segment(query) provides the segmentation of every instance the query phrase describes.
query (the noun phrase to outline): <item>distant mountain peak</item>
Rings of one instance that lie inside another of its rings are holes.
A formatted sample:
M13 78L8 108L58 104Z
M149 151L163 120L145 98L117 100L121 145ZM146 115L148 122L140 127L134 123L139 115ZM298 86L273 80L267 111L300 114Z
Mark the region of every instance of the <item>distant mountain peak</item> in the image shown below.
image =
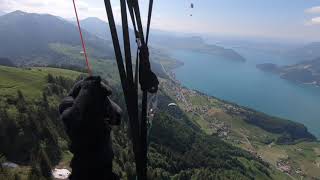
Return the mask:
M4 15L4 16L19 17L27 16L28 17L53 17L58 19L63 20L65 21L66 20L60 17L49 14L31 13L20 10L15 10L17 11L13 11Z
M100 18L96 17L88 17L83 20L98 20L102 21Z
M25 15L30 13L28 13L20 10L16 10L16 11L11 12L6 15Z
M107 22L97 17L89 17L82 20L83 21L87 21L96 22L100 23L98 22L103 23L101 22L106 23L107 23Z

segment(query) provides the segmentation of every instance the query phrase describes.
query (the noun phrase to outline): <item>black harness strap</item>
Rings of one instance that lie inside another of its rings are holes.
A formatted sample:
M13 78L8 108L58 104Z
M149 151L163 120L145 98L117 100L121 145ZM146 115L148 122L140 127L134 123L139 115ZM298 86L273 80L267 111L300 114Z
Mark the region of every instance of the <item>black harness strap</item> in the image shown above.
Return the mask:
M125 0L120 0L121 7L122 21L123 37L124 43L125 57L126 65L127 79L129 83L129 86L133 87L132 86L130 83L134 82L133 81L133 75L132 68L131 53L130 42L128 26L127 16L126 5Z
M139 131L138 110L138 106L134 103L134 99L138 99L133 97L135 96L132 89L129 85L124 68L122 56L118 38L115 24L112 10L110 2L110 0L104 0L107 14L109 23L110 30L112 37L113 44L115 52L118 68L122 85L124 95L127 107L128 114L129 118L129 124L130 126L133 145L133 151L135 154L135 162L139 162L140 157L138 156L141 154L140 145L140 138L138 133L134 133ZM137 171L141 171L141 166L137 165Z
M138 86L139 72L138 74L139 70L139 48L140 42L136 24L135 18L132 6L132 4L131 0L127 0L127 1L129 12L133 26L136 40L136 42L138 46L138 48L136 52L136 59L135 76L135 88L138 92Z
M126 80L127 78L125 72L123 61L121 54L121 50L118 37L114 19L112 10L110 2L110 0L104 0L106 10L108 18L109 25L113 43L114 49L118 67L119 72L122 85L122 86L126 92L127 90L127 84Z
M131 58L130 41L126 7L126 0L120 0L121 10L123 36L124 40L124 46L126 69L125 71L120 47L112 10L110 0L104 0L114 47L118 67L127 107L129 117L129 121L133 145L133 149L135 156L137 176L139 180L143 180L147 178L147 112L148 92L153 93L157 91L159 82L155 74L151 70L148 47L147 45L149 37L150 25L152 12L153 0L150 0L149 6L146 39L144 39L139 7L138 0L127 0L127 3L130 15L135 32L138 47L136 59L135 75L135 79L133 79L132 63ZM141 119L139 122L138 93L138 82L140 83L141 89L143 91L142 98Z
M136 37L137 39L138 37L138 33L136 24L135 17L133 10L132 0L127 0L128 7L130 16L131 18L135 33Z
M134 137L133 144L134 151L136 155L135 158L137 166L137 172L141 171L142 164L139 164L141 157L141 138L138 133L140 129L139 125L138 110L139 112L138 105L138 90L135 85L133 79L132 63L131 54L130 40L128 26L127 15L126 4L125 0L120 0L121 9L121 13L123 34L124 45L125 59L126 65L127 79L129 88L128 89L128 93L129 105L131 110L129 116L131 119L130 123L131 135Z
M147 118L148 98L148 93L146 89L145 91L143 91L142 101L141 120L141 127L140 131L141 141L142 151L143 157L142 162L147 165L147 159L148 143L147 136L148 132L147 123ZM150 0L149 5L148 15L147 28L145 45L142 46L147 48L149 37L150 28L152 11L153 4L153 0ZM147 53L147 57L143 60L148 62L139 63L142 65L144 63L149 64L146 66L150 66L148 68L152 74L149 59L149 54L148 49L144 49L140 52L143 53ZM138 13L137 17L138 19L137 21L141 23L141 20L139 16L140 12L139 11L139 7L137 4L136 9ZM147 166L145 166L142 173L146 173L142 175L146 177L147 170ZM151 73L146 73L142 74L140 68L140 74L146 76ZM143 33L140 33L140 35L143 39ZM142 26L140 23L140 27L138 26L141 30ZM145 42L141 41L142 45ZM148 52L143 52L143 51L147 51ZM141 68L145 68L147 67L143 67Z
M146 44L148 44L149 37L150 27L152 14L153 6L153 0L150 0L149 4L148 19L147 25L146 40Z
M137 48L136 55L136 60L135 75L135 88L137 92L138 90L138 88L139 84L138 86L139 78L139 51Z

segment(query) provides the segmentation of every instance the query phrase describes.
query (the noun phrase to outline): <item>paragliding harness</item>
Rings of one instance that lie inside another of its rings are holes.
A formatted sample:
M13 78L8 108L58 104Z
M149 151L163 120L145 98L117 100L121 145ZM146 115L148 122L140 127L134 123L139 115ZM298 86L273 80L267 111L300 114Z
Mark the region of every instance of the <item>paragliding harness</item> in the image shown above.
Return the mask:
M129 118L129 124L132 140L133 150L135 157L137 176L138 180L143 180L147 179L147 149L148 143L147 139L148 135L147 115L148 97L148 93L157 93L159 82L156 75L152 72L149 57L148 43L153 3L153 0L149 1L148 19L147 24L146 38L144 38L144 33L142 25L138 0L120 0L124 46L125 67L124 65L118 36L110 0L104 0L107 15L115 53L116 60L119 72L127 109ZM136 41L138 48L136 54L136 64L134 73L133 75L129 30L127 16L127 6L129 11L135 33ZM78 28L80 35L83 50L85 58L89 76L93 75L88 60L85 44L83 38L75 4L75 0L73 0L74 9L77 21ZM141 115L139 115L138 99L139 99L138 91L139 84L142 91Z
M149 59L149 53L148 44L153 2L153 0L149 1L148 19L147 24L146 37L145 39L141 19L138 0L120 0L123 36L124 44L124 49L125 67L124 65L118 36L110 0L104 0L107 15L115 53L118 68L129 118L129 124L132 140L133 150L135 157L137 177L140 180L147 179L147 135L148 131L147 124L147 115L148 93L157 93L159 82L155 74L152 72ZM129 31L127 16L127 6L129 11L136 38L136 42L138 46L136 54L136 59L135 70L133 73L132 65L131 48L130 44ZM139 82L142 93L141 115L139 115L139 108L138 103L139 95L138 84Z

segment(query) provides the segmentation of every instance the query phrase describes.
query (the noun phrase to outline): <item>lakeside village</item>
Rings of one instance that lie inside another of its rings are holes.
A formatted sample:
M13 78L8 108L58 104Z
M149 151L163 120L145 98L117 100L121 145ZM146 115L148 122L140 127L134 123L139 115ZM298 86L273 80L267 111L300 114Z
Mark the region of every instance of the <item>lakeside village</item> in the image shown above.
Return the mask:
M182 105L182 109L187 113L189 113L200 116L203 116L208 113L210 109L209 105L198 106L192 105L193 104L188 101L188 99L193 98L197 98L197 96L203 98L204 96L198 92L197 91L188 89L181 86L179 82L175 81L167 81L164 83L162 83L162 88L164 88L164 91L167 92L173 93L175 94L170 94L173 96L177 103ZM217 136L223 138L227 138L229 134L231 131L231 125L217 119L218 118L213 118L209 123L209 127L214 131L212 132L216 132ZM236 108L230 105L225 105L227 106L223 107L229 110L236 110ZM206 97L209 102L211 98L212 97L206 96L204 97ZM168 105L177 105L178 104L172 103Z
M171 103L167 106L178 106L186 112L203 117L207 115L210 112L211 108L209 105L194 105L189 101L192 99L203 98L210 103L214 98L200 92L183 87L180 82L175 79L175 75L172 71L170 74L171 80L162 81L161 86L165 92L170 92L176 103ZM215 117L210 117L213 119L205 120L209 123L208 127L219 137L227 141L231 139L230 136L232 129L231 125ZM302 177L306 176L305 175L300 167L291 162L289 157L278 160L275 165L278 170L291 176L297 175ZM219 109L229 114L238 115L245 113L249 113L244 109L230 104L224 103L219 104ZM254 147L251 144L247 136L243 134L244 140L233 140L234 143L239 144L248 144L251 146L246 150L257 158L267 163L262 156L258 154ZM270 148L272 147L272 143L267 146ZM298 151L302 151L302 149L295 149ZM320 164L317 166L320 167Z

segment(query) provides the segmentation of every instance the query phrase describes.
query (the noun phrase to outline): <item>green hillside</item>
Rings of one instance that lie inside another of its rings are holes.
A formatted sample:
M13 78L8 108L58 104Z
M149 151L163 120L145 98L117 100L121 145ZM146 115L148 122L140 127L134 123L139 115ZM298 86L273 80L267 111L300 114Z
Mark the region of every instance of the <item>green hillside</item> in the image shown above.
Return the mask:
M41 96L43 88L45 88L46 82L48 74L54 74L68 78L74 79L81 74L75 71L53 68L27 68L23 69L17 68L12 67L0 66L0 92L1 96L11 95L16 94L17 90L19 90L29 98L35 98Z
M13 179L18 177L24 179L33 177L38 178L48 176L48 169L58 166L67 168L71 157L68 151L67 141L61 122L57 120L57 105L76 79L81 74L73 71L51 68L37 68L25 69L5 67L1 66L0 127L0 152L7 161L18 163L20 168L12 169L1 169L0 178ZM214 136L208 135L201 130L196 123L179 108L172 110L166 105L173 100L162 90L159 95L159 110L155 116L150 136L149 159L149 168L148 175L150 179L211 179L228 177L228 179L252 179L256 177L263 179L271 179L286 178L286 176L251 154L239 148L229 144ZM123 179L134 179L134 165L130 142L128 138L127 124L123 122L123 126L113 130L115 158L114 162L115 166L114 170ZM124 104L121 91L118 86L114 85L113 99L123 107Z
M68 153L67 140L62 123L58 120L58 113L57 108L58 104L69 90L81 73L69 70L50 68L26 68L26 69L10 67L0 66L0 156L1 162L9 161L19 164L19 167L14 169L4 169L0 168L0 179L15 179L19 178L26 179L41 179L41 177L48 177L51 167L58 163L65 158Z

